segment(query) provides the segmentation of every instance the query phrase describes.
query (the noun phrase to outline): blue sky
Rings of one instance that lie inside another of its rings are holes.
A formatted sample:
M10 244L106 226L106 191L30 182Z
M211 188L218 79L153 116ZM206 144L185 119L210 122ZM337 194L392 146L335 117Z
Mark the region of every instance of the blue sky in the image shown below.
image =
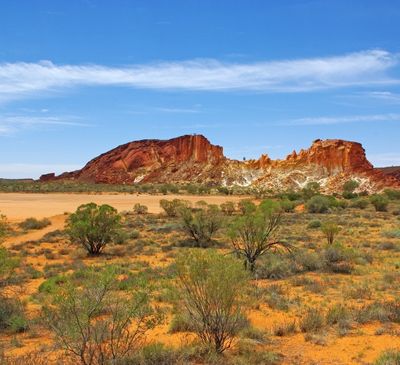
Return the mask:
M152 138L165 139L185 134L202 133L214 143L222 145L227 156L233 158L253 158L267 152L272 158L283 158L294 149L306 148L317 138L340 138L362 142L369 158L377 167L400 164L400 3L396 0L250 0L142 0L19 0L0 0L0 177L38 177L41 173L79 168L90 159L120 144L139 139Z

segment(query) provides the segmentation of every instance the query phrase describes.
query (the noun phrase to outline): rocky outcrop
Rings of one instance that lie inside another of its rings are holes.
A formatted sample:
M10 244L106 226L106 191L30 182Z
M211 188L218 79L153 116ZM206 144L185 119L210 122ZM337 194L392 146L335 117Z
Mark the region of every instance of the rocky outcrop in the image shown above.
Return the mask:
M400 187L400 180L396 177L375 169L367 159L362 144L340 140L316 140L308 150L294 151L283 160L273 160L264 154L257 160L240 161L227 159L223 154L223 147L212 145L203 135L187 135L169 140L145 140L127 143L97 157L80 170L55 177L52 173L41 176L42 181L71 179L85 182L119 184L150 183L197 183L229 186L234 185L253 186L276 190L299 189L305 186L308 182L315 181L319 182L323 189L330 192L341 191L344 182L350 179L356 179L360 184L359 190L376 191L386 187Z

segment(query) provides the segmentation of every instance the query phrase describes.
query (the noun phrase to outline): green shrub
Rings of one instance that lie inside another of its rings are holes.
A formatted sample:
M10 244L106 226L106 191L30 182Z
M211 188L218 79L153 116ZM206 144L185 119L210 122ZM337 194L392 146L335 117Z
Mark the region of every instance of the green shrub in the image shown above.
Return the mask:
M195 212L193 212L188 208L181 209L180 214L183 229L188 235L192 239L196 242L196 246L205 248L209 246L213 237L223 226L223 218L217 206L207 205L203 208L199 209Z
M296 321L290 321L288 322L281 323L279 324L275 324L273 328L273 335L281 337L296 333L297 332L297 328Z
M296 203L287 199L280 201L279 203L281 207L284 212L288 212L289 213L294 212L295 206L296 208Z
M221 211L226 215L231 216L235 213L236 209L235 203L231 201L229 201L221 204L220 207Z
M332 205L330 199L327 197L318 195L312 197L308 200L306 204L306 208L309 213L328 213L331 206Z
M302 190L302 192L303 196L306 201L319 194L321 186L320 185L318 182L309 182Z
M332 245L336 236L340 231L340 227L334 222L328 221L329 222L324 222L321 227L321 230L322 232L325 236L327 240L328 245Z
M384 192L387 197L391 200L400 200L400 190L389 189L385 189Z
M384 212L387 211L388 203L389 205L389 200L386 196L382 195L375 195L370 197L370 201L372 205L373 205L376 211Z
M22 303L16 299L7 297L0 295L0 330L8 330L15 333L22 332L28 329L28 324L27 320L25 316L24 309Z
M255 204L249 199L243 199L238 202L238 208L242 215L246 214L250 214L255 212L257 208Z
M256 277L260 279L270 279L277 280L285 278L293 274L293 264L286 256L282 255L272 254L273 253L264 255L261 259L259 263L256 268Z
M118 276L121 271L118 267L110 266L106 268L92 268L79 271L79 285L77 285L75 275L69 276L65 283L54 292L49 295L48 300L43 307L43 318L47 326L53 333L57 344L72 357L83 364L105 364L118 363L123 359L139 351L148 331L158 323L160 317L151 305L150 291L147 282L144 278L138 279L135 286L128 292L121 293L118 289Z
M171 333L188 332L194 332L195 328L192 322L192 320L189 314L185 311L178 311L173 317L169 327L169 332Z
M373 365L399 365L400 363L400 351L398 350L387 350L380 354L380 355L376 360Z
M19 223L19 227L22 229L27 230L37 230L42 229L50 225L51 223L49 219L45 218L41 220L31 217L24 220L23 222Z
M148 207L139 203L136 203L133 208L134 213L137 214L141 215L149 213L148 212Z
M230 256L221 255L211 250L190 250L178 257L177 262L178 284L183 306L187 311L193 323L194 331L203 343L214 347L216 352L220 353L229 348L234 338L244 326L242 308L245 289L248 284L248 277L241 263Z
M58 289L59 286L63 284L67 281L67 277L64 275L59 274L57 275L49 278L43 282L39 285L38 290L41 293L51 294L55 293Z
M301 331L304 332L314 332L320 330L325 324L324 317L320 310L319 310L315 308L311 308L306 311L306 312L302 317L300 320L299 325Z
M353 252L350 250L345 248L343 245L337 243L331 245L324 250L323 254L325 262L325 265L328 270L333 272L338 273L350 274L353 269Z
M106 245L114 241L118 238L120 232L121 224L120 225L121 218L116 209L108 205L98 205L94 203L80 205L74 214L71 214L67 221L67 227L66 231L72 242L75 242L79 244L87 251L89 255L99 255L103 250Z
M323 260L321 258L317 253L313 252L309 252L305 250L301 250L303 251L297 251L295 255L294 254L294 259L297 267L296 268L297 271L305 272L316 271L322 268L323 264Z
M316 229L321 227L322 225L321 221L319 220L312 220L308 223L307 228L312 229Z
M233 248L237 255L243 257L247 268L254 273L257 259L270 251L281 248L290 251L291 247L288 243L281 241L277 239L278 230L281 222L281 213L279 204L271 200L265 200L254 210L246 211L243 215L233 220L229 228L228 234L232 242Z
M367 199L359 198L351 202L350 207L360 209L364 209L369 205L369 201Z
M326 315L326 322L329 326L330 325L340 324L341 322L348 321L351 319L351 312L342 304L336 304L330 308L329 309Z
M353 192L359 187L359 183L357 181L353 180L348 180L350 181L345 182L343 186L343 197L347 199L351 199L357 196L358 195Z
M20 261L16 258L11 256L11 254L5 248L1 247L0 248L0 287L6 284L7 282L11 277L14 272L14 271L18 266Z
M4 237L5 237L9 230L9 225L7 219L5 215L0 214L0 243L1 243Z
M186 201L179 199L168 200L166 199L161 199L159 205L160 203L160 206L168 217L177 217L179 213L183 208L188 208L190 204Z

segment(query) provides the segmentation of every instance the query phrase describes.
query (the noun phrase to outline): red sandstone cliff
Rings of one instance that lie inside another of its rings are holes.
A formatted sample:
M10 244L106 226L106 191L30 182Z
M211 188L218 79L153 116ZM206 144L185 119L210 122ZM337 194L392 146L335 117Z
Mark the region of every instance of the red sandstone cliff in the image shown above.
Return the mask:
M172 183L196 183L220 185L254 185L274 190L297 189L301 188L311 181L318 181L326 191L340 191L344 182L352 178L357 179L360 183L360 189L375 191L385 187L400 187L400 181L397 177L385 174L374 168L367 159L362 144L340 140L316 140L309 149L294 152L282 160L273 160L264 154L257 160L243 161L229 160L224 156L222 147L213 145L202 135L187 135L169 140L145 140L128 143L120 146L91 160L82 170L63 174L57 177L51 174L42 175L41 180L68 179L98 183Z

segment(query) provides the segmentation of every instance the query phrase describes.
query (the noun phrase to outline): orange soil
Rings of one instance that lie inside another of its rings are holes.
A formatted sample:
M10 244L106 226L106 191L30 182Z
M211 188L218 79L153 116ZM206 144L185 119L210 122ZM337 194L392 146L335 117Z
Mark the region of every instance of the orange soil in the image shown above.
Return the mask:
M236 201L246 198L244 197L210 196L176 195L169 195L165 196L161 195L133 194L89 194L67 193L50 193L46 194L24 193L0 193L0 212L8 217L11 221L24 219L28 217L42 218L75 211L78 206L85 203L94 202L98 204L108 204L114 207L120 211L125 210L132 210L134 204L139 203L147 206L150 213L160 213L161 209L158 202L162 199L171 200L175 198L187 200L193 203L203 200L210 204L220 204L227 201Z

